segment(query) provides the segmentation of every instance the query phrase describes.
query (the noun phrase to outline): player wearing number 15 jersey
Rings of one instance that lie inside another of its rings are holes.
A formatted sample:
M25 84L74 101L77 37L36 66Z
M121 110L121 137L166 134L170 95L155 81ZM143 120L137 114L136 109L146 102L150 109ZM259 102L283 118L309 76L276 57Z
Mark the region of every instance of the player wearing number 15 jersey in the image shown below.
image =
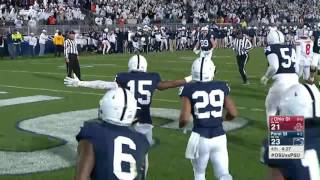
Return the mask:
M266 73L261 79L262 84L266 85L269 79L272 78L274 81L269 91L265 101L267 120L270 118L268 117L277 114L280 101L279 100L285 93L287 89L293 85L298 84L298 76L296 72L298 72L298 67L295 62L295 58L296 54L294 48L289 45L285 45L285 41L284 36L279 30L274 29L269 32L267 36L267 41L268 45L265 49L265 54L267 57L268 63L269 65Z
M228 163L227 141L225 133L222 126L222 121L224 120L222 111L224 107L227 109L227 114L225 118L227 120L232 120L237 115L237 111L233 102L229 95L230 91L229 87L225 82L217 81L213 81L215 67L210 59L202 57L195 60L192 66L192 79L194 82L187 84L181 89L180 96L182 99L182 107L179 124L180 128L185 127L192 113L194 126L187 147L186 154L186 158L191 159L193 167L195 180L205 180L205 173L208 161L210 160L213 166L216 178L219 180L232 180L232 176L229 174Z
M320 153L320 93L315 85L303 84L298 84L289 88L286 93L280 98L279 115L284 116L304 116L305 120L305 140L304 146L305 150L303 159L268 159L268 144L265 140L262 151L262 155L263 155L261 159L263 163L269 166L269 180L320 180L320 165L319 167Z
M85 122L76 138L79 142L78 147L78 158L76 176L76 180L82 180L86 179L97 180L137 180L144 176L143 172L141 172L142 166L147 152L150 146L145 136L129 128L135 119L137 107L137 103L132 93L129 91L122 88L118 88L113 90L108 91L101 100L98 113L99 121Z
M129 72L118 73L115 79L116 82L96 81L80 81L75 77L74 79L70 78L66 78L64 83L68 86L75 87L85 87L99 89L109 89L116 88L119 86L130 90L134 95L137 101L137 104L140 109L137 115L137 122L135 126L135 130L145 135L147 138L150 144L153 144L152 131L152 122L150 112L150 108L153 94L156 89L160 90L164 90L170 88L179 87L190 81L191 81L191 76L187 77L181 80L165 81L161 81L160 75L157 73L151 73L147 72L147 62L145 58L141 55L133 55L129 60L128 66ZM145 165L146 173L148 168L148 158L146 158L146 163Z

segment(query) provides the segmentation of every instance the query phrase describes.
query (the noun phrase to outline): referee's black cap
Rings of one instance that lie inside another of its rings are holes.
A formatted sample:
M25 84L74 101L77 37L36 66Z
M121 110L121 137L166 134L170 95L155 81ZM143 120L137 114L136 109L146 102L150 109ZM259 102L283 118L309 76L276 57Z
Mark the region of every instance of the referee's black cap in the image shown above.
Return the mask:
M68 32L70 33L68 34L74 34L76 33L72 30Z

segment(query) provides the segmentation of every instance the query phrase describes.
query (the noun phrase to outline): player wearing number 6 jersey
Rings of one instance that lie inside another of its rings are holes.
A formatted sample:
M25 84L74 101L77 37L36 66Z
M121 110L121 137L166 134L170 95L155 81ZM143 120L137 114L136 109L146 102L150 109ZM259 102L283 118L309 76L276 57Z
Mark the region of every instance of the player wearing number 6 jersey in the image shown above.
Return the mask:
M320 168L319 164L320 152L320 93L315 85L303 84L298 84L289 88L284 95L280 98L279 114L282 116L304 116L305 120L305 139L304 143L305 148L304 157L303 159L268 159L268 144L265 140L262 152L262 157L261 159L264 164L268 165L269 169L269 173L268 180L320 180Z
M272 29L267 36L267 42L269 46L265 48L265 54L267 57L268 63L269 65L266 73L261 79L262 84L266 85L269 79L272 78L274 81L270 89L266 98L266 103L265 101L267 120L268 120L270 116L277 114L280 101L279 100L285 93L287 89L293 85L298 84L298 76L296 72L300 71L299 70L297 65L295 62L295 55L296 57L295 51L291 45L285 45L284 35L280 31Z
M304 29L301 34L299 39L296 42L296 62L299 63L299 77L301 77L302 76L304 80L309 80L313 81L313 79L309 79L310 77L310 72L313 73L315 72L318 64L318 62L317 61L313 61L313 42L309 37L309 31L305 29Z
M145 136L129 128L135 119L137 104L133 94L129 91L122 88L118 88L107 92L101 100L98 113L99 121L85 122L76 138L79 142L78 147L78 157L76 175L75 179L78 180L134 180L141 179L144 175L141 170L145 157L150 145Z
M192 113L194 126L187 146L186 154L186 158L191 159L193 167L194 175L194 180L205 180L205 173L208 161L210 160L213 166L215 175L218 180L232 180L232 177L229 172L228 165L228 160L227 141L225 133L222 126L223 116L222 112L224 107L227 109L226 120L231 120L236 117L237 111L235 106L230 96L229 97L230 90L229 86L224 82L218 81L213 81L215 67L210 59L206 58L197 58L192 65L192 79L194 82L187 84L181 89L180 96L182 99L182 107L179 124L180 128L185 127Z

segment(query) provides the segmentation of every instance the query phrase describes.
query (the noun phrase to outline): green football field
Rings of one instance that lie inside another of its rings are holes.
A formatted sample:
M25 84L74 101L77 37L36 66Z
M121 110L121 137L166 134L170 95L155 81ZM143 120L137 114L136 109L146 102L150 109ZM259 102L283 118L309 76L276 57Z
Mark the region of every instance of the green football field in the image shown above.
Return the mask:
M63 142L54 138L20 130L16 127L18 122L36 117L70 111L97 108L99 100L105 91L80 88L68 88L64 86L63 80L66 75L64 62L63 58L54 58L49 55L42 58L19 58L15 60L0 60L0 100L21 97L40 95L53 96L62 98L57 100L37 102L0 107L0 150L14 152L28 152L55 147ZM250 59L247 65L247 70L251 84L243 87L235 61L234 53L229 49L217 49L214 54L214 62L217 68L216 79L228 81L231 88L231 96L235 100L240 116L250 121L244 128L228 132L228 144L230 171L235 180L253 180L266 179L266 168L260 162L260 155L261 143L266 135L266 126L264 102L268 88L260 85L259 80L264 73L267 67L266 59L262 49L255 49L250 52ZM154 137L160 142L152 148L149 155L150 165L148 176L148 180L186 180L193 179L192 167L190 161L184 158L185 149L189 135L177 130L173 130L156 127L154 130ZM145 55L148 61L148 72L159 72L163 80L180 79L190 74L191 65L196 55L189 52L162 53L152 53ZM97 79L109 81L113 81L116 72L127 71L127 64L130 54L123 55L84 55L80 56L81 69L84 80L93 80ZM0 180L61 180L74 179L74 166L63 169L43 172L14 175L0 175ZM152 103L152 107L170 108L179 109L180 105L177 88L169 90L156 92ZM207 169L207 179L214 179L211 163ZM166 120L155 118L156 126L166 122Z

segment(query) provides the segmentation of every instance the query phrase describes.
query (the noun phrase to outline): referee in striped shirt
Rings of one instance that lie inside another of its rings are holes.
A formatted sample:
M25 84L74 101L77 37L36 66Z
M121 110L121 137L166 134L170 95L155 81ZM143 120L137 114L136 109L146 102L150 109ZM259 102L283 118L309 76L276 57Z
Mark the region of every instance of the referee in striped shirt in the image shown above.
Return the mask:
M240 74L242 78L243 82L244 85L248 85L249 83L245 69L246 64L247 64L249 57L249 50L252 49L252 45L250 41L243 33L239 28L235 33L236 38L234 40L231 44L232 47L236 54L237 62Z
M79 58L78 54L77 45L74 39L75 39L75 33L74 31L70 31L68 34L68 38L64 43L64 51L65 59L67 67L67 76L72 78L72 73L75 73L77 77L81 80L81 75L80 71Z

